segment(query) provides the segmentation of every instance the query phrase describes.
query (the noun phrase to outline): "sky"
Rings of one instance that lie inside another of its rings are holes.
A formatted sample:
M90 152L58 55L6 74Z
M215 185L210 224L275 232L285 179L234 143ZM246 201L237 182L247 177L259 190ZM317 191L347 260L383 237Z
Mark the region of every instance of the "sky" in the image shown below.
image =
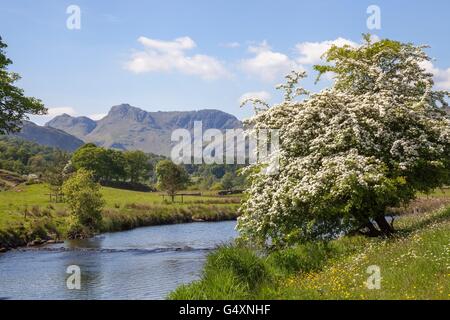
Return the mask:
M30 118L40 124L62 113L99 119L114 105L125 103L150 111L218 109L244 119L252 115L252 107L240 108L240 100L256 96L270 103L278 103L283 96L275 88L290 70L305 70L309 77L302 84L310 91L317 91L330 84L327 80L315 84L316 73L311 69L314 64L321 63L320 55L333 44L359 45L363 33L371 33L377 37L430 45L429 55L437 60L426 67L434 73L437 87L450 90L450 26L448 19L450 4L449 0L418 1L410 0L382 1L370 0L313 1L199 0L132 1L104 0L0 0L0 35L7 44L6 54L13 62L9 69L23 76L18 83L28 95L41 99L49 110L49 115Z

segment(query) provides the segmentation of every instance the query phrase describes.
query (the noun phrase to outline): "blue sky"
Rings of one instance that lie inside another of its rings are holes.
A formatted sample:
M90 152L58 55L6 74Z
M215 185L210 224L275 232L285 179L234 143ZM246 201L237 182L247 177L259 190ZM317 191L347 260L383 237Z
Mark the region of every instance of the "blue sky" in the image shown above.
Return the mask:
M20 86L24 88L27 94L41 99L50 110L52 116L62 112L98 117L108 112L111 106L126 103L151 111L166 110L193 110L205 108L216 108L233 114L242 119L251 115L251 107L239 109L239 100L244 96L259 96L271 102L277 102L281 95L275 92L274 86L283 81L283 75L292 68L301 68L308 71L310 78L304 82L308 90L317 91L327 83L314 85L315 74L311 71L311 64L316 63L322 49L333 43L358 43L362 33L371 32L380 37L430 45L429 54L437 59L430 68L435 72L439 88L450 89L450 25L448 21L450 2L446 0L422 1L356 1L352 0L336 1L215 1L211 0L169 1L112 1L0 0L0 35L8 45L7 53L14 63L10 69L21 74ZM377 5L381 11L381 30L369 30L366 23L369 16L366 11L369 5ZM70 15L66 12L68 5L77 5L81 10L81 28L76 30L67 29L66 22ZM34 122L43 123L50 117L33 118Z

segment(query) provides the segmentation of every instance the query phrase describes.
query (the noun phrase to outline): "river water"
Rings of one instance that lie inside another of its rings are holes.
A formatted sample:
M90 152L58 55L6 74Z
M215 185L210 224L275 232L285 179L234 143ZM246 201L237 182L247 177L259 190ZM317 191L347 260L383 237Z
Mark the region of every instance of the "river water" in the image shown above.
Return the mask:
M197 223L144 227L122 232L103 234L90 239L73 241L36 248L13 250L0 255L0 299L163 299L179 285L198 279L201 274L206 254L219 245L229 242L237 236L234 220L225 222ZM66 283L71 275L66 269L73 265L78 266L81 274L81 288L69 290Z

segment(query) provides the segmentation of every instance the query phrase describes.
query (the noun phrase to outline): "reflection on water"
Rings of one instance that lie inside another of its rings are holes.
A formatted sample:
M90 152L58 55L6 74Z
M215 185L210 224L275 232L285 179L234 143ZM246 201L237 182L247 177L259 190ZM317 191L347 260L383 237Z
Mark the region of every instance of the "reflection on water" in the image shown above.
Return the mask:
M104 234L91 239L71 241L61 244L48 245L42 248L14 250L0 255L0 298L19 299L163 299L168 293L181 284L191 282L199 277L207 252L222 243L228 242L236 236L234 221L226 222L200 223L147 227L124 232ZM81 290L68 290L66 286L67 273L66 268L70 265L78 265L81 269Z

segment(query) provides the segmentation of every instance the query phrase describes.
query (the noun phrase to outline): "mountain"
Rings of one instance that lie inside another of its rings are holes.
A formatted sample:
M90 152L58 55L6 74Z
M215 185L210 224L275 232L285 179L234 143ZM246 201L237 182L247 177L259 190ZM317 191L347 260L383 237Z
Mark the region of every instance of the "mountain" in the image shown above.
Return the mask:
M47 127L39 126L29 121L23 121L21 131L10 135L14 136L43 145L57 148L68 151L73 151L77 149L85 143L76 137L65 132L51 127Z
M50 127L57 128L77 137L83 137L88 134L95 129L96 125L95 121L87 117L73 117L67 114L63 114L55 118L47 123L45 127Z
M208 109L196 111L150 112L125 104L121 104L111 108L107 116L97 122L85 117L72 117L66 114L55 118L46 124L46 126L66 131L87 142L92 142L100 146L128 150L140 150L161 155L169 155L172 147L171 136L173 130L180 128L186 129L192 132L195 121L202 121L203 131L212 128L222 130L242 127L241 122L235 117L227 113L218 110Z

